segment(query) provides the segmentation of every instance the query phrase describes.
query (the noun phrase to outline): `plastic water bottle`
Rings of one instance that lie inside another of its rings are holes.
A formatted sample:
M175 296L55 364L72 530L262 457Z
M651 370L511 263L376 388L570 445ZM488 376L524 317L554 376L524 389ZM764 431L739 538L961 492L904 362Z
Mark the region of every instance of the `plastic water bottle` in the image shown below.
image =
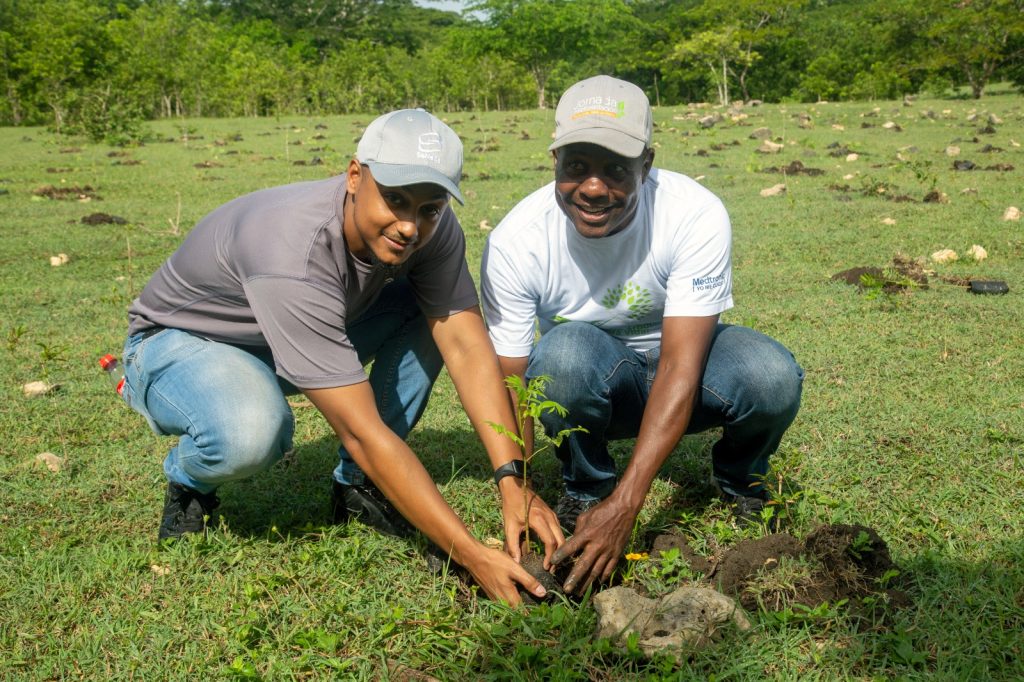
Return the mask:
M118 395L123 397L123 392L125 380L124 370L116 357L110 354L105 354L99 361L100 366L105 372Z

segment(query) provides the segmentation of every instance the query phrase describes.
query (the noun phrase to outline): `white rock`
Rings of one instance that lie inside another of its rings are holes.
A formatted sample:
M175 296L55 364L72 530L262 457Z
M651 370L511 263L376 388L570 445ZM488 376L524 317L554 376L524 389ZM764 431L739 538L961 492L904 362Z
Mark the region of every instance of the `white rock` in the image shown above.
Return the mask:
M954 157L959 155L961 151L960 147L954 145L946 146L945 154L950 157Z
M834 130L839 131L844 131L846 127L840 124L832 124L831 128Z
M858 160L860 156L856 153L851 153L846 156L846 161L849 162L854 162Z
M62 470L64 463L64 459L50 452L42 452L35 457L36 461L43 463L51 472L58 473Z
M719 638L722 627L734 626L742 631L749 630L751 626L749 621L731 598L712 589L695 587L682 587L657 600L643 597L630 588L619 586L599 592L592 600L598 616L598 622L595 634L596 638L608 638L623 648L631 637L635 637L640 650L649 658L659 653L667 653L681 659L688 648L706 646Z
M987 251L981 245L975 244L967 251L967 256L968 256L979 262L985 260L987 257Z
M44 381L33 381L23 385L22 389L23 393L26 397L33 398L49 394L59 387L55 384L50 384Z
M890 217L887 217L881 220L883 224L891 226L896 225L896 220Z
M957 261L959 257L955 251L951 249L942 249L931 254L932 261L938 263L948 263Z
M1005 211L1003 215L1003 221L1016 221L1020 220L1022 214L1020 208L1013 206L1009 206Z
M783 150L784 146L783 144L776 143L769 140L764 140L761 145L757 148L757 152L768 154L776 154Z
M760 196L765 197L771 197L784 195L786 192L786 185L780 183L768 188L762 189L760 192Z
M68 255L64 253L60 253L55 256L51 256L49 260L51 266L55 267L59 267L63 265L68 263L70 259Z
M484 219L479 224L479 229L484 231L488 231L493 229L488 220Z

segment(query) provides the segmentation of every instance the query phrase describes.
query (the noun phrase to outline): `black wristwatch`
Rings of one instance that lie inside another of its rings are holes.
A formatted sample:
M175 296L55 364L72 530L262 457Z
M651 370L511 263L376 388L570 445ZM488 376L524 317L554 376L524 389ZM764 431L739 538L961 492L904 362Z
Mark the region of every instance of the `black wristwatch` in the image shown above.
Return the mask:
M525 473L525 462L522 460L513 460L497 468L494 472L494 480L497 485L502 479L508 476L516 476L522 479Z

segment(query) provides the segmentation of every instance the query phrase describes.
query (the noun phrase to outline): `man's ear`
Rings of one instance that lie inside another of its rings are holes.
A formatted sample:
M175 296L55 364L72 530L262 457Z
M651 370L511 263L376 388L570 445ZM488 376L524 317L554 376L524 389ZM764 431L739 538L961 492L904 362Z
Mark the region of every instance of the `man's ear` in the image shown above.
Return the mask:
M346 172L346 192L354 197L362 181L363 177L362 167L358 159L353 158L348 165Z
M642 176L642 181L646 181L647 178L653 165L655 154L654 148L648 148L645 153L645 157Z

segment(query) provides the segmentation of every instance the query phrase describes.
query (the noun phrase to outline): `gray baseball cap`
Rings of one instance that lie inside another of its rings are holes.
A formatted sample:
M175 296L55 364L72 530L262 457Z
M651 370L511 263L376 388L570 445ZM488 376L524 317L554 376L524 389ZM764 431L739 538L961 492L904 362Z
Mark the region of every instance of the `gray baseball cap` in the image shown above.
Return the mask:
M572 143L592 143L610 150L626 158L639 158L651 144L653 127L652 114L648 98L642 90L634 84L605 75L599 75L576 83L563 94L557 106L555 116L555 140L548 148L550 152Z
M398 187L422 183L439 185L449 192L460 204L465 204L459 189L463 160L463 147L460 139L450 127L423 109L405 109L391 112L378 117L367 127L357 146L356 159L369 167L375 180L384 186Z

